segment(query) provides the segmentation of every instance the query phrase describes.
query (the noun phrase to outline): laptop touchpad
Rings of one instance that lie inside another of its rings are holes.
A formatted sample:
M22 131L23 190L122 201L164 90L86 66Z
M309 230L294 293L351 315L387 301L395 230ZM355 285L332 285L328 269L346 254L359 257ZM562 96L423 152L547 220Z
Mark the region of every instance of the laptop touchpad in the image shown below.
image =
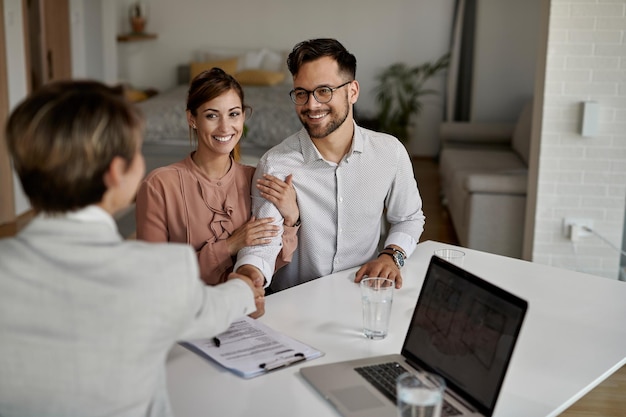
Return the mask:
M377 398L364 386L355 386L346 388L334 390L330 392L345 408L351 411L358 411L382 406L384 404Z

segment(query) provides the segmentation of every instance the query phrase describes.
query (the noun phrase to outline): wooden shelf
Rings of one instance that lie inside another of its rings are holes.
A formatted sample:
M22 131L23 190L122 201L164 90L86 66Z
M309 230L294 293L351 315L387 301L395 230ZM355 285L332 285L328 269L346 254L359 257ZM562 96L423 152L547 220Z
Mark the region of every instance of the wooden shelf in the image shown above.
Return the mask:
M139 41L152 40L157 38L157 34L143 33L129 33L127 34L121 34L117 36L117 41L120 42L132 42Z

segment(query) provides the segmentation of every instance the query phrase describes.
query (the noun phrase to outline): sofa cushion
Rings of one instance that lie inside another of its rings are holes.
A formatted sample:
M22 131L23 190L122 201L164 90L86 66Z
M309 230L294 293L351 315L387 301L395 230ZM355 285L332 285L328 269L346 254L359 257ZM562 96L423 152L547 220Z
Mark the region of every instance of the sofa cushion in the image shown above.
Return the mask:
M495 149L479 149L457 148L447 148L441 153L440 170L450 172L468 170L476 170L490 172L501 170L514 170L525 169L528 167L521 158L516 153L509 150Z
M465 188L467 192L474 193L510 194L526 195L527 191L527 170L521 170L516 172L512 171L508 172L502 171L495 173L470 173L465 178Z
M461 244L472 248L505 255L519 257L522 251L510 250L521 245L521 234L510 230L516 230L523 225L523 217L526 194L527 176L522 171L507 173L481 173L469 171L458 171L453 174L449 187L446 191L448 209L457 235ZM512 225L507 219L515 216L517 225ZM491 226L483 227L485 223ZM487 200L491 204L484 204ZM493 239L497 235L499 239ZM477 207L483 205L482 209Z
M527 170L530 147L532 112L532 103L528 103L524 107L512 132L511 140L508 147L504 137L505 125L495 125L494 132L487 137L487 126L473 123L463 124L456 123L449 129L442 129L442 133L452 139L456 136L463 137L470 137L474 140L444 142L440 155L440 178L444 197L456 232L462 245L476 249L508 256L521 257L522 249L528 174ZM485 134L485 138L481 140L481 134Z
M468 247L479 250L511 257L521 258L522 254L525 217L526 196L520 195L486 194L474 193L469 197L467 219L467 239L466 243Z
M446 196L448 196L450 190L452 178L456 174L462 172L464 176L468 172L491 173L518 171L527 169L527 167L519 156L514 152L510 150L486 149L450 148L446 148L441 152L440 163L440 175L443 189Z
M494 213L498 213L501 208L505 206L510 199L517 201L524 200L527 187L527 166L518 154L514 150L457 148L451 147L442 149L440 160L440 177L443 191L454 227L462 245L467 245L476 239L476 231L470 223L475 221L469 215L477 216L476 209L473 205L478 201L483 201L481 197L499 202L497 207L491 208ZM495 219L491 213L483 213L502 229L502 215L498 214ZM505 254L496 248L485 246L481 249L487 249L491 252ZM507 256L513 254L506 251Z
M530 145L532 121L532 101L528 101L524 107L519 117L513 133L511 146L520 156L527 166L529 162Z
M488 147L510 147L511 141L515 127L513 123L508 124L504 123L499 124L493 123L459 122L445 122L440 125L439 133L442 147L447 147L451 146L458 147L467 147L471 148Z

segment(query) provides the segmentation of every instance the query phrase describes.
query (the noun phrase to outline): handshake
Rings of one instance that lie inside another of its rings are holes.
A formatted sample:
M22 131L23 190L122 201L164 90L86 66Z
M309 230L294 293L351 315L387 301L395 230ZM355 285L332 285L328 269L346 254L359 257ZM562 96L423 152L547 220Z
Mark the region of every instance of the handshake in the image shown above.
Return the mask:
M229 274L228 280L235 279L240 279L248 284L253 292L256 307L256 311L248 315L252 318L259 318L265 313L265 283L266 281L263 275L259 269L250 265L243 265L235 272Z

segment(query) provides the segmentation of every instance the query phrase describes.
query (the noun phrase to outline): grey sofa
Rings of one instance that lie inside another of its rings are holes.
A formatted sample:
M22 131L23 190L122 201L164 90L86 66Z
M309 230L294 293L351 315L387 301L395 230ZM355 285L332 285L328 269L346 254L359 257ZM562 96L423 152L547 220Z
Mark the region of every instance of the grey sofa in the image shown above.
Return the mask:
M486 124L455 122L443 123L440 130L442 149L440 153L440 177L442 188L442 198L448 209L461 246L517 258L521 258L522 252L527 186L527 171L531 131L532 105L530 101L524 108L516 124Z

